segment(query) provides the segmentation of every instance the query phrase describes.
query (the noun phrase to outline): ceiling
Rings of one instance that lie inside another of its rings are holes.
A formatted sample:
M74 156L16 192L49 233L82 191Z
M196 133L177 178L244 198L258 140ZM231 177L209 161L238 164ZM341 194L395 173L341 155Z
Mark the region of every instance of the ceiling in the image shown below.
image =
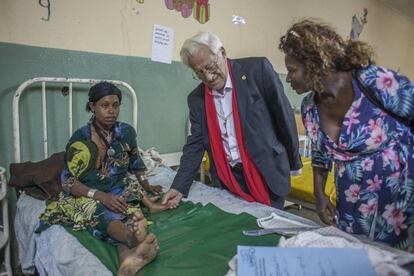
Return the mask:
M378 0L381 2L386 6L394 10L402 15L406 17L412 22L414 23L414 0Z

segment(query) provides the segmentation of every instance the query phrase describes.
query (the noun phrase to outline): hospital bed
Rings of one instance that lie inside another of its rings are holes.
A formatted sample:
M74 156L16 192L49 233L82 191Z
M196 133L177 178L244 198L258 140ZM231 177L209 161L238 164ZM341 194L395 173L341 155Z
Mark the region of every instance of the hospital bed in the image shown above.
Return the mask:
M161 248L156 260L141 271L142 275L205 275L209 271L224 275L227 270L227 263L235 253L237 244L256 245L276 245L279 236L273 235L262 237L244 237L240 231L256 228L256 218L269 216L273 212L290 220L311 226L318 226L311 221L258 203L250 203L235 197L227 191L207 186L199 182L194 182L187 199L177 210L170 210L149 217L153 223L150 228L157 236ZM39 234L35 234L39 215L44 211L46 203L22 192L16 204L16 214L14 223L20 263L24 274L34 274L36 269L40 275L112 275L117 269L117 257L113 247L92 238L87 232L75 233L59 225L54 225ZM44 158L48 158L48 129L46 91L47 83L68 86L69 134L73 133L72 98L74 84L92 84L102 81L90 79L36 78L25 82L17 89L13 102L13 121L14 155L16 164L21 161L20 147L19 100L22 94L34 89L26 89L34 84L40 84L42 97ZM171 184L176 172L167 166L161 164L149 179L150 183L162 185L166 191ZM135 92L131 86L121 81L106 80L124 88L130 96L132 109L132 125L136 129L137 121L137 100ZM62 126L58 131L65 131Z

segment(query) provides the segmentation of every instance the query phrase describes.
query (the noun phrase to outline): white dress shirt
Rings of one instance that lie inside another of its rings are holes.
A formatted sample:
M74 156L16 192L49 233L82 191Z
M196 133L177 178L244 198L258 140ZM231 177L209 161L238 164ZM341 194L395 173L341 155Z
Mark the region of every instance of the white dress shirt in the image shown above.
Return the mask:
M237 163L241 163L241 160L237 141L235 128L234 124L232 104L232 84L230 78L228 74L226 83L222 94L215 90L212 90L212 93L217 114L218 121L220 129L223 146L227 159L231 166L233 166Z

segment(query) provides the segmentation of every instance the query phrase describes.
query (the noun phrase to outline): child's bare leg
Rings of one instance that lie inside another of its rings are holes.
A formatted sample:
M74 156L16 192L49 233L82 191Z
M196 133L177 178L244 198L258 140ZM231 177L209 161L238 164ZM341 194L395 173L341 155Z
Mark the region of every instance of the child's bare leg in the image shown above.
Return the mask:
M130 249L123 245L118 245L118 250L120 258L120 267L118 271L118 276L131 276L135 275L138 271L155 258L159 247L156 238L154 234L149 234L137 247Z
M149 199L147 195L144 195L142 201L145 206L149 209L150 213L157 213L162 211L168 209L168 206L163 204L158 204Z

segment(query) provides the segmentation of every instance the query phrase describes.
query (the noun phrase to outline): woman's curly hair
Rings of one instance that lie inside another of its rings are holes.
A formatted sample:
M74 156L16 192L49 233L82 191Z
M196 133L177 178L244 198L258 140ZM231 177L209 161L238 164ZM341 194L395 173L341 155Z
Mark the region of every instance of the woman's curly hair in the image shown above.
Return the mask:
M304 19L294 24L290 27L285 35L280 38L279 49L286 54L291 56L300 62L305 66L307 77L310 81L310 88L314 91L324 91L322 80L328 71L348 71L366 66L373 63L374 52L372 48L364 42L348 40L345 41L333 28L317 19Z

